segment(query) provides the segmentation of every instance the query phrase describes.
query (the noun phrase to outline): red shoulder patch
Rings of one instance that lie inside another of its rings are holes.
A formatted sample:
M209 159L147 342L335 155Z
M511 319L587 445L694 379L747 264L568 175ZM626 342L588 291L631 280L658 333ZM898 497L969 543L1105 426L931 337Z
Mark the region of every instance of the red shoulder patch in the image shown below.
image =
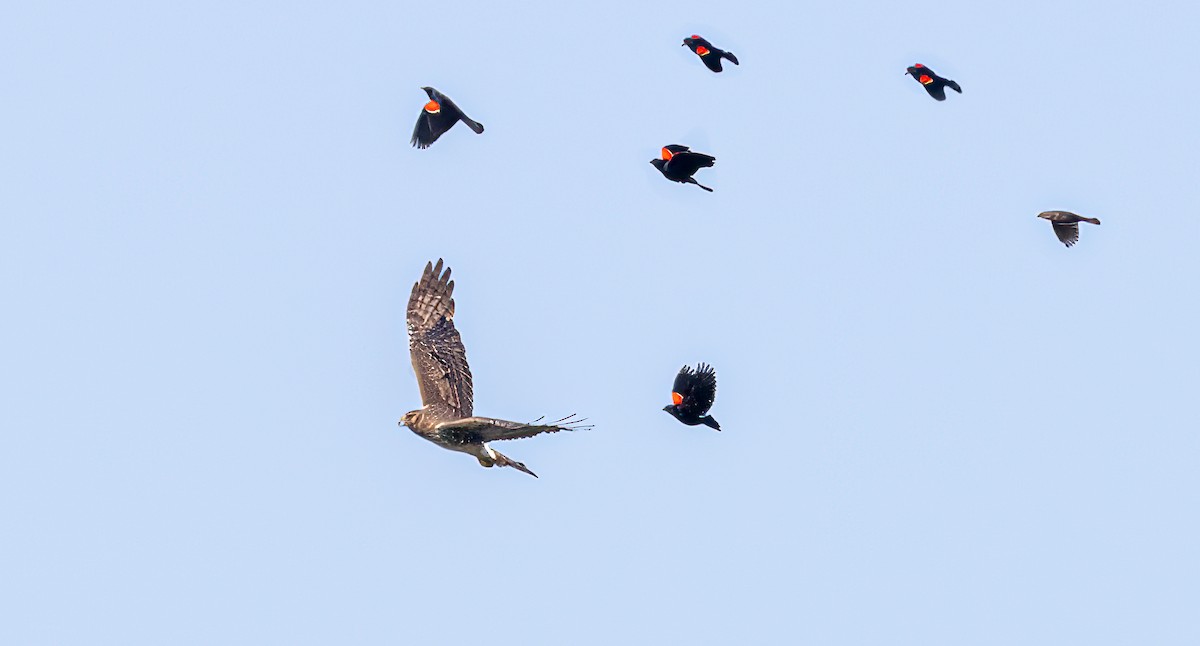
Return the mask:
M696 53L701 56L709 55L710 51L706 47L702 46L698 46L696 49Z
M923 65L919 63L915 63L913 66L913 67L917 68L921 68L925 67Z
M682 395L676 392L672 392L672 400L674 405L679 405L682 403L683 399Z
M933 79L927 75L921 75L918 80L921 84L927 85L933 83Z
M436 114L436 113L440 112L440 105L435 101L430 100L424 107L424 110L427 112Z
M667 148L665 147L661 149L662 160L669 161L673 157L673 153Z
M700 36L696 34L692 34L690 37L693 39L698 39L702 38Z

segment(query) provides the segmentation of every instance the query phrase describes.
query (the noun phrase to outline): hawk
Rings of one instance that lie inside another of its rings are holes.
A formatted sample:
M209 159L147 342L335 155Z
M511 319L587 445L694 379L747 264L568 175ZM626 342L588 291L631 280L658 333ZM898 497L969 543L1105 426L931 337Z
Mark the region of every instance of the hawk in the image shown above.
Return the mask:
M1064 211L1049 211L1040 213L1038 217L1050 221L1057 237L1066 247L1070 247L1077 243L1079 238L1079 222L1085 222L1096 225L1100 225L1100 220L1096 218L1091 218Z
M527 424L473 415L473 384L462 341L453 321L455 306L452 296L454 282L450 280L451 270L439 259L436 265L428 262L419 281L414 284L408 304L407 317L411 359L418 383L423 407L404 414L399 423L421 437L447 449L466 453L476 457L482 467L512 467L537 478L523 463L511 459L488 446L488 442L531 437L543 433L592 428L573 415L547 424L537 424L540 419Z

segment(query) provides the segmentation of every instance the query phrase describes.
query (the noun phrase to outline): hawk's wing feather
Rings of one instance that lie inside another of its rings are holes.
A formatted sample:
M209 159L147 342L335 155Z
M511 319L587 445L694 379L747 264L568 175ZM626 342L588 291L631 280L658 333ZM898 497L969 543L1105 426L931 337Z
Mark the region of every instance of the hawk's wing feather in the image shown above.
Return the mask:
M445 408L456 417L470 417L473 410L473 389L472 376L466 359L464 346L453 322L454 304L452 297L454 283L450 278L451 270L447 268L442 272L443 262L440 258L435 265L428 263L421 278L414 286L408 303L407 318L412 363L419 386L423 405L428 407Z
M1079 236L1079 227L1077 222L1052 222L1054 232L1060 241L1068 247L1072 246L1077 243Z
M524 423L485 417L472 417L440 423L437 427L439 433L470 436L473 440L483 442L526 438L548 432L571 431L591 428L591 426L582 424L583 420L572 415L548 424Z

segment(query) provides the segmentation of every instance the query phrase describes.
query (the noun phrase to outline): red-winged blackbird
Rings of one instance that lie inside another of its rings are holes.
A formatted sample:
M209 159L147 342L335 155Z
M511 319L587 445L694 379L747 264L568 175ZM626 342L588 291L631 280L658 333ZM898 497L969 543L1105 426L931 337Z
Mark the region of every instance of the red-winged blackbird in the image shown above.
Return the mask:
M695 371L685 364L674 380L672 395L673 405L664 406L664 410L683 423L692 426L703 424L719 431L722 430L717 421L707 414L715 399L716 385L715 370L705 363L700 363Z
M1067 211L1048 211L1040 213L1038 217L1050 221L1055 234L1065 246L1070 247L1077 243L1079 236L1078 222L1086 222L1097 225L1101 224L1100 219L1084 217Z
M961 94L962 90L957 82L939 76L932 70L917 62L912 66L908 67L906 73L922 84L930 96L939 101L944 101L946 97L945 88L948 87Z
M482 467L502 466L515 468L532 476L538 477L522 463L507 457L489 446L488 442L532 437L539 434L590 428L574 415L548 423L522 423L473 415L473 378L465 356L465 347L454 324L455 304L453 299L454 281L450 280L451 272L439 258L436 265L427 263L422 276L413 286L408 303L407 318L411 361L417 380L423 406L404 415L399 422L420 436L442 447L474 456Z
M430 100L423 108L414 129L411 141L412 145L421 149L428 148L443 134L451 128L460 120L478 134L484 132L484 126L466 116L450 98L431 87L421 87L427 94Z
M662 158L650 160L651 164L655 166L667 179L677 182L694 184L707 191L712 192L711 188L700 184L692 177L700 168L711 167L715 164L715 157L701 153L691 152L689 147L681 145L669 145L662 148Z
M727 59L735 65L739 64L737 58L730 52L716 48L708 41L698 35L694 34L683 40L682 45L688 47L701 58L702 62L713 72L722 72L722 58Z

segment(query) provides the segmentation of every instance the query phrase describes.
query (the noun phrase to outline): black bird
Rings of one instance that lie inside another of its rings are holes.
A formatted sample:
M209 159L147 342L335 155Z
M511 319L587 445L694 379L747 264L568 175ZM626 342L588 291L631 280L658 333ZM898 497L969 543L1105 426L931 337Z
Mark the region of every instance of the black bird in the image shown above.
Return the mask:
M703 424L718 431L722 430L717 421L707 414L715 399L716 385L715 370L705 363L700 363L695 371L685 364L676 377L673 386L672 396L673 404L664 407L664 410L686 425L693 426Z
M688 47L701 58L702 62L713 72L717 73L722 72L722 58L727 59L735 65L739 65L737 58L733 53L716 48L708 41L698 35L694 34L682 40L682 45Z
M668 179L675 182L694 184L707 191L712 192L711 188L700 184L692 177L700 168L711 167L715 164L715 157L703 153L691 152L689 147L681 145L669 145L662 148L662 159L654 159L649 161Z
M1070 247L1077 243L1079 238L1078 222L1086 222L1096 225L1101 224L1099 219L1080 216L1074 213L1063 211L1049 211L1040 213L1038 217L1050 221L1055 234L1065 246Z
M461 120L477 134L481 134L484 130L484 126L466 116L451 99L432 87L421 87L427 94L430 100L423 108L414 129L411 141L412 145L421 149L428 148L443 134Z
M932 70L917 62L912 66L908 67L906 73L922 84L930 96L939 101L944 101L946 97L945 88L948 87L961 94L962 90L957 82L939 76Z
M421 277L414 285L408 301L407 318L411 361L416 375L423 407L404 414L399 423L425 439L445 448L475 456L482 467L511 467L533 476L538 477L522 463L507 457L489 446L489 442L532 437L538 434L592 428L574 415L548 423L522 423L473 415L473 378L465 356L465 347L454 324L455 304L453 299L454 281L450 280L451 272L439 258L436 265L428 262Z

